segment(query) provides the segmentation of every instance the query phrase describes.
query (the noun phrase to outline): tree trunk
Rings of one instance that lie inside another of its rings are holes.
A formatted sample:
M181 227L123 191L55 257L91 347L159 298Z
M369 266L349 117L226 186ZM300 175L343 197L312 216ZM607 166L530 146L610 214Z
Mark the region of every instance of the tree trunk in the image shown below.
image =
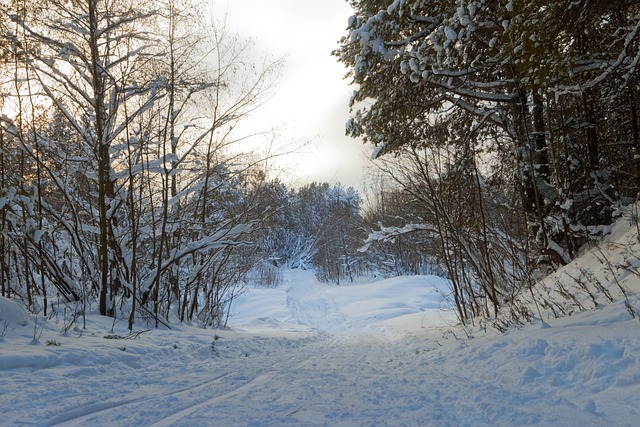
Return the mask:
M631 119L632 129L633 142L633 146L640 152L640 141L638 123L638 118L636 102L635 83L635 79L631 79L628 90L629 96L629 103Z
M104 103L105 99L104 86L98 43L98 33L96 12L97 6L97 0L88 0L89 18L89 37L88 41L90 45L91 59L92 87L94 93L93 106L95 115L96 147L98 187L99 233L99 268L100 280L99 309L101 315L107 315L107 294L110 283L110 263L108 206L109 202L107 193L110 180L110 170L109 147L104 134L104 124L105 118Z
M582 95L583 105L587 127L586 131L588 159L590 171L595 171L599 169L599 152L597 130L597 124L594 101L593 92L590 88L584 91Z
M0 210L0 226L1 224L0 233L0 284L1 296L7 297L8 271L6 268L6 252L7 247L5 243L5 235L7 228L6 206L3 206ZM5 150L4 141L4 131L0 123L0 189L4 189L6 187L5 164L5 158L4 154Z
M535 145L534 160L534 167L535 173L547 183L549 182L549 175L550 171L547 141L546 135L547 131L544 120L544 115L543 98L535 88L532 93L533 106L532 110L533 120L533 129Z

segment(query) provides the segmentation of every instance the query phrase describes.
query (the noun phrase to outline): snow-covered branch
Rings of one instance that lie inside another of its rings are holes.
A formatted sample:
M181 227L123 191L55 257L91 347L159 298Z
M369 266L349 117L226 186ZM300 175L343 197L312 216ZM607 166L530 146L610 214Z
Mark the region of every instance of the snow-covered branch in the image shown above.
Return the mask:
M430 224L407 224L402 227L386 227L379 223L379 230L371 232L366 240L364 245L357 251L362 252L366 252L372 243L389 241L395 237L411 233L424 231L436 234L438 233L437 227Z

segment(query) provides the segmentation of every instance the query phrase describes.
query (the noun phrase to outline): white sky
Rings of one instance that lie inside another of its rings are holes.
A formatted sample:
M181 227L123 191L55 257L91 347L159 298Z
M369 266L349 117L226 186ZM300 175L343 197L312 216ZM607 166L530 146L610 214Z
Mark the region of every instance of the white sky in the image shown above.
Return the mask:
M353 90L343 78L347 70L330 54L338 45L338 41L346 32L346 25L352 12L346 0L213 0L213 17L221 17L227 10L229 27L242 37L250 38L256 42L256 50L275 59L283 57L287 60L277 95L265 107L262 119L274 126L283 124L282 143L303 140L311 141L300 154L288 157L279 164L292 170L284 177L292 184L301 184L312 180L338 182L356 187L362 187L362 165L365 161L367 150L360 141L344 136L345 123L349 117L348 101Z

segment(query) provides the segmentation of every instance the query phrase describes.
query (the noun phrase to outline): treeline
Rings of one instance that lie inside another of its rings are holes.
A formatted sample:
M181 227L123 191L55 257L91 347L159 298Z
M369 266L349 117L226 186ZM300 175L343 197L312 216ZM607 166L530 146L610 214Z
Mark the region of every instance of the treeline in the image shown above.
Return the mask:
M312 183L296 189L291 189L279 181L273 181L262 187L262 203L266 205L264 212L274 212L265 218L264 230L259 239L264 261L277 268L290 268L313 269L319 280L332 283L351 282L357 277L368 274L370 268L364 256L358 252L366 236L361 215L361 197L353 188L343 188L340 184L332 186L326 183Z
M409 218L420 216L424 210L411 195L384 179L370 181L363 195L352 188L345 188L338 184L332 186L326 183L312 183L293 190L277 180L263 184L260 194L260 210L267 214L258 238L262 264L259 268L267 270L261 276L266 278L271 267L278 269L312 269L320 281L336 284L349 283L363 277L392 277L404 275L430 274L448 277L449 273L440 262L432 234L410 233L405 221ZM278 279L276 271L272 271L271 276L276 283ZM269 286L269 279L255 280Z
M638 197L640 171L639 100L640 4L634 1L548 0L459 0L454 2L406 0L351 0L355 12L335 56L349 68L349 76L356 87L348 133L373 144L380 167L397 186L386 197L400 200L403 209L381 213L382 225L369 239L370 247L402 240L433 256L453 281L455 301L461 321L470 322L477 316L495 316L534 284L536 277L572 260L585 244L604 235L621 207Z

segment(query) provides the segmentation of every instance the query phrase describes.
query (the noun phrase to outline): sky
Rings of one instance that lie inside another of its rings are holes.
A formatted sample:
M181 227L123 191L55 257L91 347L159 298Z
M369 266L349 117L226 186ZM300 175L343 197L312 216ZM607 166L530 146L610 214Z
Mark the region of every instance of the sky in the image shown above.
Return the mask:
M213 0L214 19L227 13L227 22L231 29L244 38L251 38L256 44L256 55L267 55L274 59L285 58L285 63L278 91L256 119L281 128L280 141L284 143L308 141L298 154L286 156L278 161L278 166L286 168L283 178L293 185L299 185L312 181L340 182L346 186L362 187L363 167L368 156L367 148L359 141L345 136L345 124L349 117L348 103L354 88L343 78L348 70L331 55L331 51L338 47L338 41L346 32L347 20L353 13L346 0Z

